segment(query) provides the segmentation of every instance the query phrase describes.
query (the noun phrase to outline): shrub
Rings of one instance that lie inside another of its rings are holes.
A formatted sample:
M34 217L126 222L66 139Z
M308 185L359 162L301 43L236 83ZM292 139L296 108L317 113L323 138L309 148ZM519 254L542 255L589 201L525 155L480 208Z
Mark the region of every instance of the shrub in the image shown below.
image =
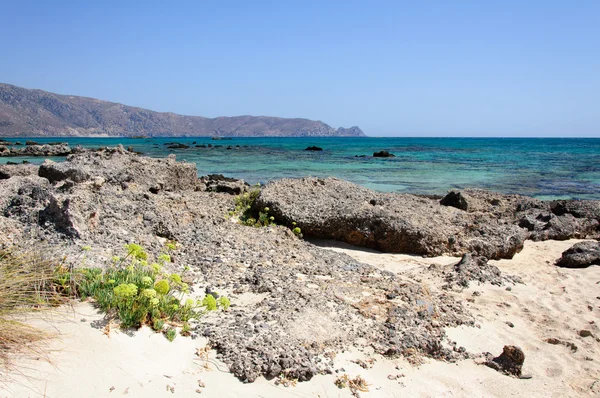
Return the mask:
M171 327L166 330L165 335L168 340L172 342L176 337L177 333L176 334L176 329L172 327Z
M213 297L196 300L188 299L182 304L182 298L189 289L179 273L168 274L163 270L165 263L170 261L170 256L164 252L158 256L156 263L148 264L148 256L141 246L133 243L125 246L127 254L124 258L113 259L112 265L105 270L94 268L79 269L74 273L58 267L54 275L57 285L64 291L74 290L81 298L92 298L103 311L119 319L123 328L136 327L146 324L150 325L156 330L162 330L166 322L174 323L187 322L192 319L199 319L204 312L218 309L218 305ZM165 248L172 251L176 244L172 243ZM220 304L224 308L229 308L229 300L226 305Z

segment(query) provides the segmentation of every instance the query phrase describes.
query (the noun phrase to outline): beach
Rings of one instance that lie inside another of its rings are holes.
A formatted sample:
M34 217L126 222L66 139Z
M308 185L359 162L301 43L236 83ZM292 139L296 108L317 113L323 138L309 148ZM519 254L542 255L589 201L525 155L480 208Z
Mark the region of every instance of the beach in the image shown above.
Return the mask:
M594 396L600 394L599 325L600 268L595 263L600 207L597 201L544 201L529 197L469 189L451 192L443 198L378 192L335 178L304 178L273 181L259 190L238 180L213 175L198 178L195 164L176 161L176 157L148 158L118 147L75 154L62 163L1 166L2 248L39 249L47 258L60 258L64 269L95 267L107 270L128 244L143 245L148 262L162 257L165 244L172 250L164 265L168 273L177 273L189 286L188 298L227 296L232 307L208 312L193 323L188 337L177 335L172 342L149 327L120 330L118 319L99 311L94 300L73 300L59 307L22 314L19 319L48 333L39 351L14 354L11 366L3 370L0 397L138 396L465 396ZM524 354L524 362L507 364L500 359L505 347ZM565 254L573 247L581 249L572 256ZM183 324L173 323L179 334Z

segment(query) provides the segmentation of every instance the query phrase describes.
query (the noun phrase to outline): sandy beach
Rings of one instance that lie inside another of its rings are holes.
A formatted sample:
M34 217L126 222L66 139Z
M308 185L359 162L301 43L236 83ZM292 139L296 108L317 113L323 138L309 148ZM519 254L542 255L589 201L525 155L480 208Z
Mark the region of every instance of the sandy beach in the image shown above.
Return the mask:
M172 344L162 336L145 327L129 335L114 327L108 334L102 315L89 303L76 303L31 319L30 323L50 333L53 337L46 342L48 358L18 358L15 370L1 386L1 397L96 397L129 396L166 397L174 396L239 397L338 397L353 396L348 388L340 389L334 384L338 375L361 376L369 383L368 392L357 392L360 396L387 397L415 396L492 397L522 396L537 397L596 396L600 393L600 353L598 320L600 287L600 268L560 269L553 265L562 252L578 241L526 242L525 248L511 260L493 261L504 273L521 276L524 282L510 287L474 284L456 295L463 299L476 319L476 327L446 328L448 338L472 353L490 352L497 356L506 344L521 346L526 356L522 374L532 378L520 379L503 375L470 359L450 363L427 359L416 365L404 359L386 359L367 347L338 354L335 358L336 374L315 376L312 380L288 386L262 377L253 383L242 383L227 371L227 366L216 359L214 351L205 351L206 340L177 337ZM405 255L380 253L330 241L316 241L319 246L347 254L362 262L397 273L403 278L417 280L437 290L441 282L425 271L431 264L454 264L460 259L451 257L425 258ZM592 337L580 337L579 330L591 330ZM559 344L547 343L548 338L559 339ZM573 344L576 350L562 343Z

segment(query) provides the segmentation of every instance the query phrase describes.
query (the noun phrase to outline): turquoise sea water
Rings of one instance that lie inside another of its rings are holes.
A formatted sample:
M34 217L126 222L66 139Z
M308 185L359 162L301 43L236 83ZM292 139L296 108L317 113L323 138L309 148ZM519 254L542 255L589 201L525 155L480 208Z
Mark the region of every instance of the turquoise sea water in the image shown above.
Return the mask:
M199 175L218 173L255 183L283 177L318 176L334 176L348 180L378 191L444 195L449 189L470 187L487 189L507 193L517 193L546 199L563 198L600 199L600 139L540 138L281 138L236 138L218 141L209 137L183 138L163 137L143 139L121 138L31 138L39 143L57 141L88 147L114 146L120 143L149 156L161 157L173 152L179 159L196 163ZM372 158L373 151L387 150L397 156L394 158ZM189 149L166 149L165 142L178 142L191 145ZM44 160L33 158L0 158L0 162L28 160L36 163ZM194 141L198 144L224 145L220 148L197 148L193 146ZM322 152L303 151L311 145L322 147ZM368 155L364 159L354 155ZM18 138L23 143L26 138ZM231 145L233 149L225 149Z

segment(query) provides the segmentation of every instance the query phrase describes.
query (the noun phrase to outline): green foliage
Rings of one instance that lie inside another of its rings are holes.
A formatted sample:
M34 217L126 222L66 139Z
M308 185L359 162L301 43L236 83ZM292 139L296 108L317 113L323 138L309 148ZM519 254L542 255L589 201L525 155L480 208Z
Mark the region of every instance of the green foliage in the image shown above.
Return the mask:
M146 260L147 258L147 254L141 246L137 244L131 243L133 244L128 244L125 246L128 252L128 257L130 256L136 259L141 260Z
M189 323L188 322L184 322L181 330L180 333L183 336L189 336L191 333L191 327Z
M157 293L158 293L162 295L166 295L170 290L170 288L168 280L163 279L161 280L156 282L154 287Z
M119 318L122 328L139 327L145 324L151 325L155 330L162 330L166 321L172 323L187 322L192 319L199 319L204 312L216 310L218 306L214 297L197 301L189 298L182 304L183 297L190 289L178 273L167 273L163 270L165 263L170 261L170 256L164 253L159 256L156 263L148 264L148 256L141 246L133 243L125 246L127 253L125 258L113 259L111 265L104 270L97 268L84 268L73 270L58 268L54 272L53 281L57 289L65 293L77 293L82 299L92 298L102 310ZM167 245L166 250L173 250L174 245ZM229 307L229 299L226 305L219 305L224 308Z
M227 310L230 306L231 305L230 301L227 297L223 296L221 296L218 301L219 305L225 310Z
M208 311L212 311L217 309L217 302L214 296L210 294L207 294L202 301L202 305L205 306Z
M171 327L167 329L165 333L165 337L171 342L175 339L177 335L176 330L175 328Z
M153 322L152 327L154 331L160 332L163 330L165 323L165 321L161 319L154 319Z
M272 225L276 225L275 217L268 213L272 210L268 207L264 207L257 215L253 210L255 201L260 193L259 187L258 187L248 192L238 195L235 199L235 206L234 210L229 212L229 216L237 216L241 224L254 227L264 227ZM296 222L292 222L292 226L290 227L295 235L301 238L303 237L300 228L296 226Z

